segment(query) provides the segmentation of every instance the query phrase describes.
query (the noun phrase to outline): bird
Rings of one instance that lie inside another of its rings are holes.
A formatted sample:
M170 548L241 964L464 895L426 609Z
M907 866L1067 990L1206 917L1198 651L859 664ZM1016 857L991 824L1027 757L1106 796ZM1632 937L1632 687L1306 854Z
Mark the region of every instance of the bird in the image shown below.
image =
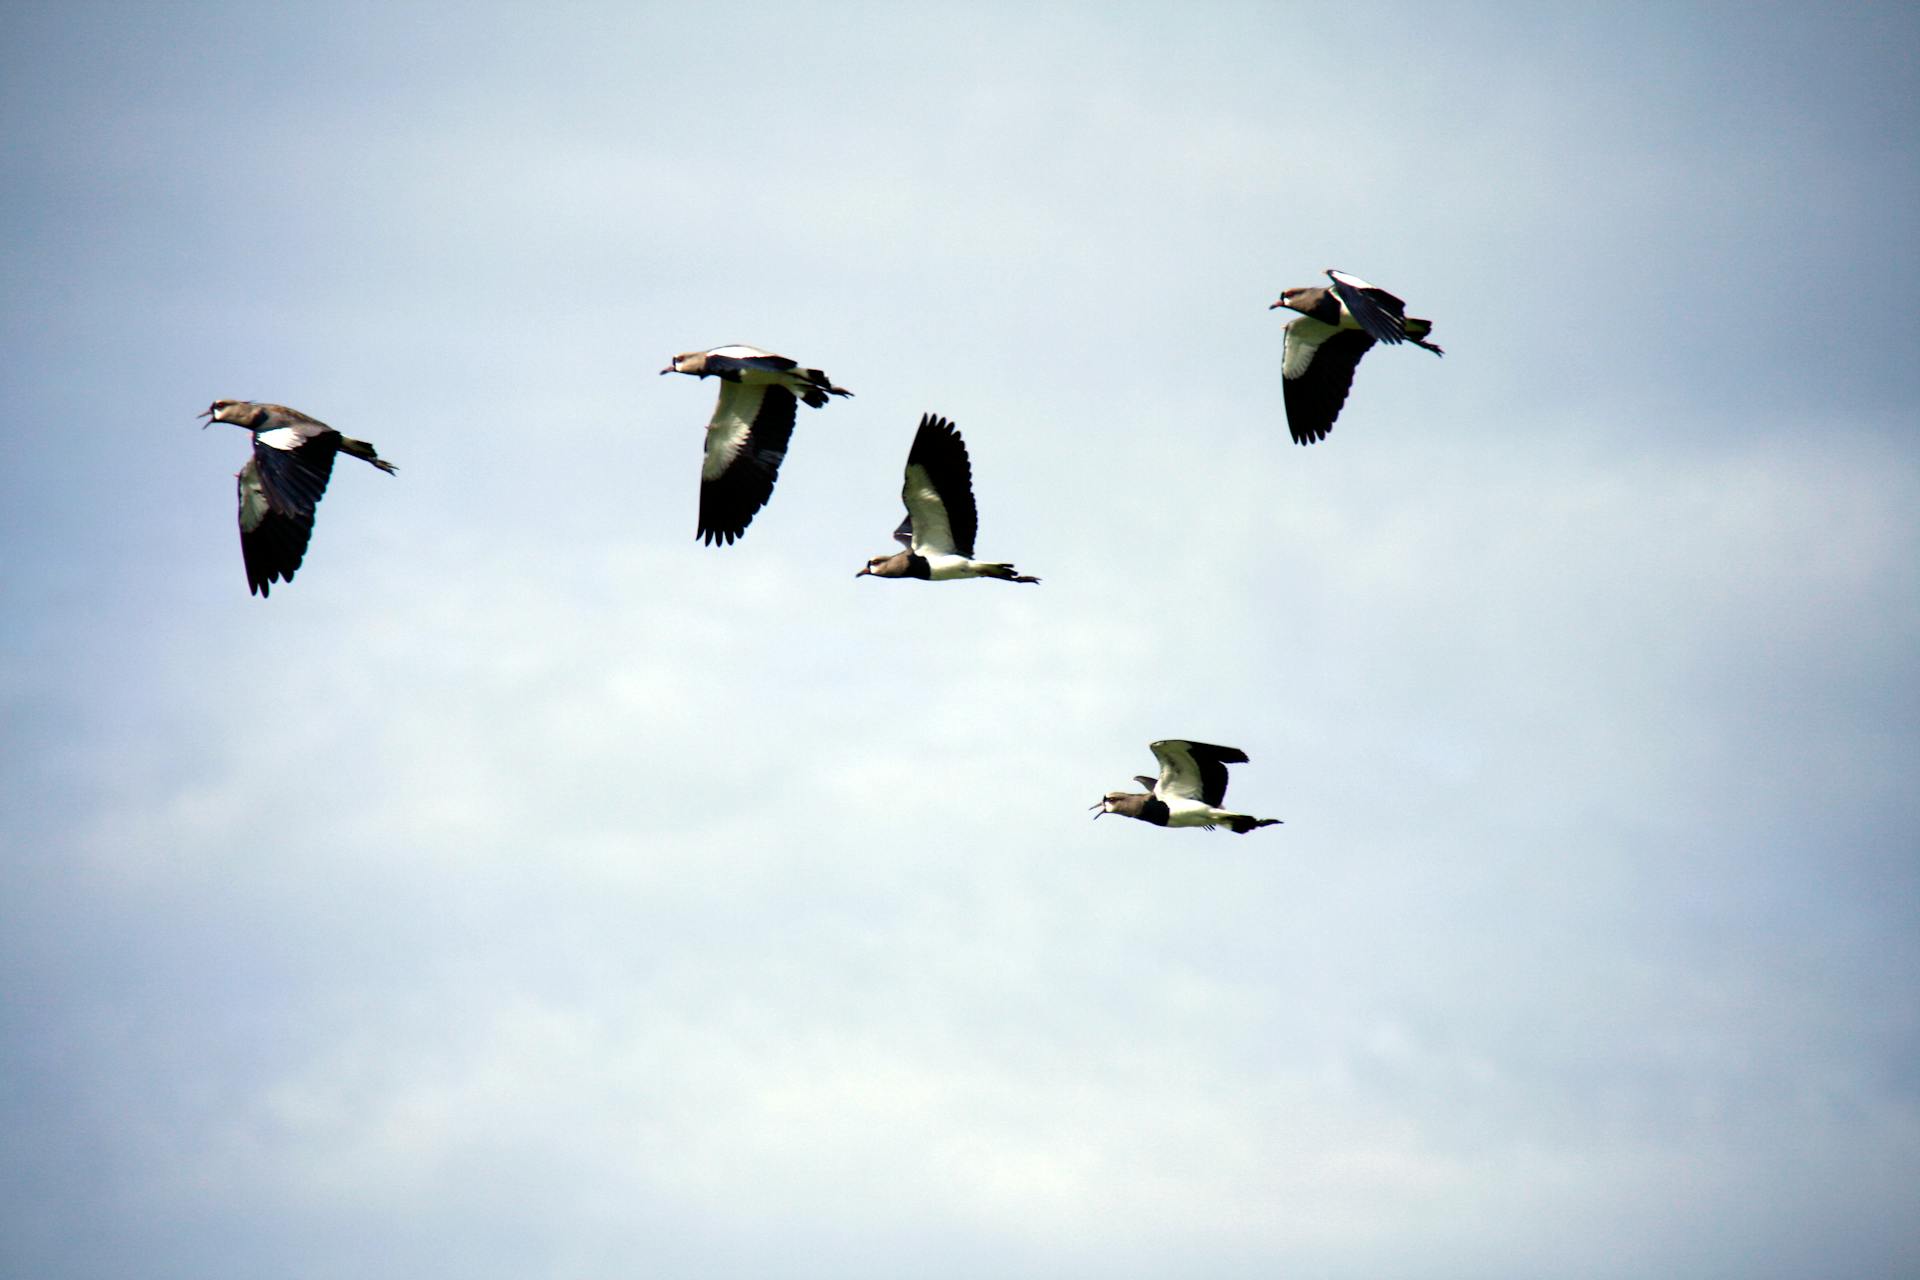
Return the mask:
M1011 564L973 561L977 519L968 451L957 427L943 416L923 414L906 462L901 495L908 514L892 536L908 549L890 556L872 556L855 577L916 578L937 581L967 578L990 578L1020 583L1039 583L1039 578L1017 573Z
M793 359L739 344L677 355L659 372L721 378L720 394L705 436L697 535L706 545L734 543L771 496L795 421L796 397L815 409L825 406L830 396L850 397L853 392L837 386L820 369L800 368Z
M1286 326L1282 369L1284 400L1291 437L1300 446L1323 440L1329 433L1347 397L1358 361L1378 341L1392 346L1408 340L1440 357L1443 348L1425 340L1432 328L1431 321L1407 317L1403 300L1354 276L1335 269L1326 270L1332 286L1287 288L1268 310L1287 308L1301 314Z
M312 533L316 507L324 494L337 452L349 453L392 475L398 468L378 456L373 444L345 436L317 419L280 404L220 399L198 416L208 419L203 428L217 422L240 426L252 433L252 456L237 474L238 516L244 565L251 592L267 599L273 581L290 581L301 564Z
M1213 828L1223 824L1239 835L1261 827L1280 824L1281 820L1231 812L1221 808L1228 785L1228 764L1249 762L1246 754L1240 749L1178 739L1155 741L1149 745L1161 766L1158 778L1138 774L1134 780L1149 788L1149 793L1111 791L1092 807L1096 818L1112 812L1160 826Z

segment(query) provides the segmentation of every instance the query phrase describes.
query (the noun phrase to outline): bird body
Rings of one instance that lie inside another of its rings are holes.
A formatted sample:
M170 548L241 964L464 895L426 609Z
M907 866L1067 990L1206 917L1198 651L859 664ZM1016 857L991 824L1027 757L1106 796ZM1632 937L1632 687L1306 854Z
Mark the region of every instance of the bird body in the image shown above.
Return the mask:
M1326 438L1345 401L1359 360L1377 341L1391 345L1409 341L1440 356L1443 349L1426 340L1432 329L1431 321L1406 316L1403 300L1348 273L1328 269L1330 285L1287 289L1269 309L1287 308L1299 315L1286 326L1282 366L1283 392L1291 437L1302 446Z
M874 557L856 576L872 576L886 578L914 578L931 581L944 581L968 578L992 577L1010 581L1038 583L1038 578L1016 574L1011 564L974 561L959 555L921 555L910 549L885 557Z
M970 460L959 430L947 419L928 414L921 419L904 471L902 499L908 514L893 536L908 549L889 556L873 556L856 576L944 581L967 578L987 578L1035 584L1040 579L1017 573L1011 564L973 560L977 526L977 511L972 490Z
M378 456L373 444L345 436L321 421L283 405L218 399L200 417L245 428L252 434L253 454L236 476L243 561L251 592L267 598L274 580L290 582L303 560L312 532L316 508L325 491L337 452L349 453L392 475L398 469Z
M1162 740L1149 744L1161 767L1158 779L1138 775L1135 780L1150 787L1149 793L1108 792L1096 806L1095 818L1111 812L1160 826L1207 828L1223 825L1240 835L1260 827L1279 824L1278 819L1262 819L1222 808L1228 780L1227 764L1248 762L1248 756L1239 749L1186 740Z
M819 409L833 396L852 396L851 391L835 386L822 370L800 367L791 359L748 346L732 345L675 356L661 372L721 379L720 395L705 435L697 535L707 544L735 542L770 498L795 422L797 400Z

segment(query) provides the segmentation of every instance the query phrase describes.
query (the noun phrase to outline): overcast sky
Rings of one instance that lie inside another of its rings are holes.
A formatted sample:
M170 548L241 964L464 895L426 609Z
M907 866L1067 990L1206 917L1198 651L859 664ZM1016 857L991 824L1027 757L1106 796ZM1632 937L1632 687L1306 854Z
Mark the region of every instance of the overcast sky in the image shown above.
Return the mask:
M0 430L0 1128L0 1272L27 1277L1386 1277L1887 1277L1920 1273L1920 362L1914 355L1920 19L1906 6L1005 5L57 5L0 13ZM793 355L858 394L801 415L775 497L733 548L695 542L698 451L715 384L655 376L671 354L738 341ZM376 444L396 477L342 458L297 579L249 597L233 522L245 433L193 417L216 397L282 401ZM1330 439L1303 450L1285 432L1275 296L1331 266L1393 289L1448 351L1374 350ZM923 411L953 417L971 446L983 558L1015 561L1042 586L854 580L900 519L900 466ZM1229 804L1286 822L1241 838L1088 816L1167 736L1240 746Z

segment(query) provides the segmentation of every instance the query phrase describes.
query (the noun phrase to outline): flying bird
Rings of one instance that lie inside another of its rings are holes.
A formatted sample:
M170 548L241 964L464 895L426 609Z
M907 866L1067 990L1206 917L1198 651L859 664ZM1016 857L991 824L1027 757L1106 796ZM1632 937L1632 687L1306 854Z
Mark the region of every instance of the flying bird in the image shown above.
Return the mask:
M889 556L873 556L856 576L942 580L965 578L992 578L1022 583L1038 583L1038 578L1017 573L1011 564L973 561L977 519L968 452L958 429L947 419L929 414L922 417L906 463L902 497L908 514L893 536L907 549Z
M397 467L378 457L373 444L347 437L320 421L283 405L219 399L199 416L218 422L240 426L252 432L252 456L237 474L241 544L250 591L266 598L273 580L290 581L301 564L312 533L315 511L329 480L336 453L345 451L392 475Z
M1213 828L1223 823L1238 835L1281 822L1277 819L1256 819L1250 815L1230 812L1221 808L1228 785L1227 765L1249 761L1242 750L1186 740L1162 740L1149 744L1160 765L1159 778L1137 775L1135 780L1149 788L1149 793L1109 792L1095 806L1095 819L1107 813L1116 813L1160 826Z
M823 371L798 367L794 360L742 344L676 355L661 374L672 372L722 379L718 401L706 431L697 534L705 544L732 543L743 534L755 514L769 500L794 427L796 397L815 409L826 405L829 395L850 396L854 393L833 385Z
M1432 329L1431 321L1407 317L1403 300L1352 275L1329 268L1330 286L1288 288L1269 309L1288 308L1301 314L1286 326L1282 372L1284 399L1291 436L1297 444L1309 444L1326 438L1346 399L1359 359L1378 341L1392 346L1407 340L1440 356L1443 348L1424 340Z

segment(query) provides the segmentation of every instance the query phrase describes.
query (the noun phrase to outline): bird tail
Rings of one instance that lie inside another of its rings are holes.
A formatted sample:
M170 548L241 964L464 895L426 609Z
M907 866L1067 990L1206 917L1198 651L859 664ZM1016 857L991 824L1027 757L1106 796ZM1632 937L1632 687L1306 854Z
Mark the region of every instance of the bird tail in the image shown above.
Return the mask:
M975 566L980 570L982 576L1019 583L1037 583L1041 580L1033 576L1018 574L1011 564L999 563L979 563Z
M1281 824L1281 820L1273 819L1256 819L1248 815L1233 815L1226 819L1232 831L1237 834L1245 834L1259 827Z
M339 443L340 450L362 459L390 475L398 470L395 465L379 458L372 443L342 436Z
M1432 330L1432 323L1428 320L1408 317L1405 321L1405 333L1407 338L1423 348L1429 350L1438 356L1444 354L1443 349L1437 345L1425 340Z
M825 373L817 369L794 369L794 373L805 380L809 385L801 391L801 398L809 407L818 408L827 405L829 394L850 398L853 394L850 390L833 386Z

